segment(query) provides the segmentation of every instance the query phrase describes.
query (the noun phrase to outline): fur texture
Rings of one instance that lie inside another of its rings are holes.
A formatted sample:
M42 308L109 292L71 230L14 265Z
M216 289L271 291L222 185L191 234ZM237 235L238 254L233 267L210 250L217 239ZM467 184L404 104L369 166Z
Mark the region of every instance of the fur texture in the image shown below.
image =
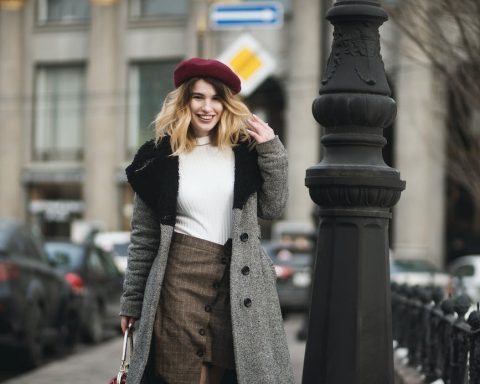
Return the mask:
M165 136L159 144L155 145L154 140L150 140L140 147L132 162L126 169L127 178L132 187L145 203L157 213L161 224L174 225L176 217L176 202L179 184L178 157L172 155L169 136ZM263 182L257 161L258 155L255 148L251 148L245 143L241 143L233 148L235 160L235 176L233 208L242 208L249 196L260 188Z

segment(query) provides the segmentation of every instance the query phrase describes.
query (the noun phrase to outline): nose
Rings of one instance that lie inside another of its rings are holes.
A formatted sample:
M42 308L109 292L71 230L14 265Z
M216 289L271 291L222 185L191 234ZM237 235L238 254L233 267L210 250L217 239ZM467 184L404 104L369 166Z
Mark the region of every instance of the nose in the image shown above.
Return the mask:
M205 99L203 104L202 105L202 111L206 112L210 112L213 109L211 101L207 99Z

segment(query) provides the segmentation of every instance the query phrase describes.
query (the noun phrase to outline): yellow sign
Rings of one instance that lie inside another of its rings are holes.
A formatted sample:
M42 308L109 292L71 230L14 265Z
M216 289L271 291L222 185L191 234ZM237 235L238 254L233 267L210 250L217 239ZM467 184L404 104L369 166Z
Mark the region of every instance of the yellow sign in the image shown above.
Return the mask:
M25 0L0 0L0 8L2 8L8 10L17 10L21 9L24 5Z
M275 67L275 63L272 57L260 45L250 34L244 34L238 39L219 56L218 60L226 64L238 75L241 80L241 95L248 96L272 73Z
M247 80L262 66L262 62L254 52L248 48L244 48L239 51L237 55L233 57L229 63L230 67L234 69L234 70L242 80Z

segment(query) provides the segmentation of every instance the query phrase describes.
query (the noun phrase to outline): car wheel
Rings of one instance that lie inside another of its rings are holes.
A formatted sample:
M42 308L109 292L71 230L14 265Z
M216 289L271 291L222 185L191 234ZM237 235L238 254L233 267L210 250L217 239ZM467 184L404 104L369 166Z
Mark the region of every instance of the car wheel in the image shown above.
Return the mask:
M101 311L100 306L97 302L91 306L89 313L86 325L85 334L85 338L87 342L92 343L97 343L103 340L103 324Z
M24 348L22 348L22 357L24 368L31 369L38 367L42 363L44 355L43 352L43 339L42 334L43 328L42 313L38 304L32 304L32 309L28 316L25 326L25 340Z

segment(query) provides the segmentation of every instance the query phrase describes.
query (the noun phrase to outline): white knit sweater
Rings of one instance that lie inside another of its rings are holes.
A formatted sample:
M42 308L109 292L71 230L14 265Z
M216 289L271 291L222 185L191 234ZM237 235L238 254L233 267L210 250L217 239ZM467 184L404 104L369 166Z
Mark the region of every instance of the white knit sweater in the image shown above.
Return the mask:
M179 189L177 203L177 213L175 231L223 245L231 235L231 228L234 182L234 155L232 149L220 149L211 145L208 137L197 138L197 146L193 151L179 155Z

